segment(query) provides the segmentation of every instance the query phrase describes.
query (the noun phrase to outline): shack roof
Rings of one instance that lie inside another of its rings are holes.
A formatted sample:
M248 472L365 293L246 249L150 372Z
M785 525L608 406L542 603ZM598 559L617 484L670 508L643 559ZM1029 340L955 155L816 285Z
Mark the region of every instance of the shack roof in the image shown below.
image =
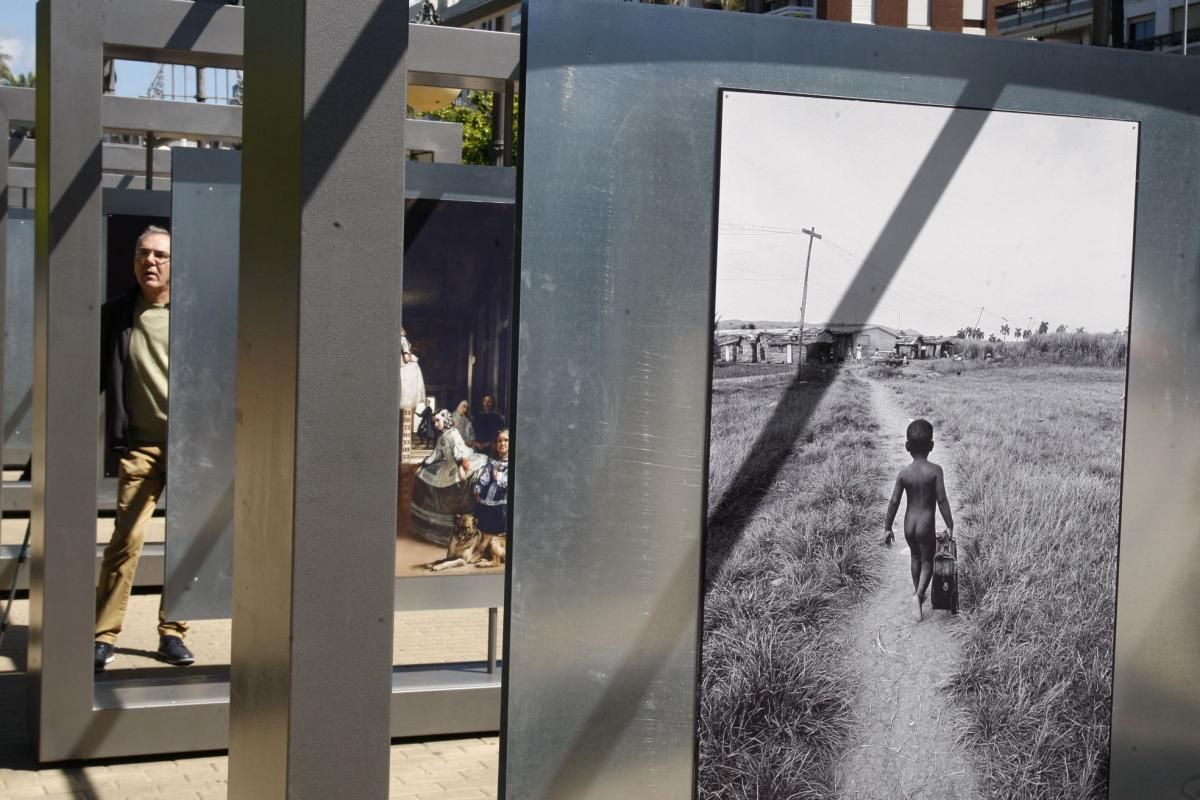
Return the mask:
M928 337L924 337L924 343L928 345L934 345L947 344L953 341L953 337L945 336L930 336Z
M928 343L928 341L919 335L914 336L901 336L896 343L897 346L910 346Z
M799 344L799 328L789 328L787 329L769 329L761 331L757 341L763 344L768 345L781 346L789 344ZM803 340L805 345L820 343L829 343L833 341L832 335L827 328L808 327L804 328Z
M842 335L862 332L872 330L879 330L896 337L909 336L921 336L920 332L913 329L900 329L885 325L870 323L853 323L849 324L843 323L838 324L830 323L822 326L832 334Z
M726 346L740 343L746 336L741 333L736 333L722 332L718 331L716 334L716 342L718 346Z

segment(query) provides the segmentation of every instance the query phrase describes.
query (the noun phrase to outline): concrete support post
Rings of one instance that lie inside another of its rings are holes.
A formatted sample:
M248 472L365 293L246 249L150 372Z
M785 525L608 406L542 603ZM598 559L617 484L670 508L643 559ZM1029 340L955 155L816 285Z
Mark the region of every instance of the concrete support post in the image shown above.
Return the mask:
M41 720L36 739L41 760L70 758L79 742L65 740L62 731L76 731L85 726L92 707L92 650L94 627L94 587L97 461L95 449L99 371L100 244L101 240L101 126L102 30L93 0L39 0L37 11L36 183L32 515L30 594L31 610L28 665L33 687L32 713Z
M398 380L404 201L404 132L408 5L387 0L298 1L284 4L250 4L245 12L245 70L254 76L255 100L245 106L239 300L235 526L229 782L229 798L337 797L384 798L388 793L395 524L399 437Z

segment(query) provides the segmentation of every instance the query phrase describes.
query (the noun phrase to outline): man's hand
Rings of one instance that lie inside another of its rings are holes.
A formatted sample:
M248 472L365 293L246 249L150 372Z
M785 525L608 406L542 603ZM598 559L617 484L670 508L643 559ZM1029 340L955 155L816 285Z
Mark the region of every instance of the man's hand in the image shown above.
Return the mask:
M882 543L886 546L890 548L894 539L894 534L892 528L885 528L885 535L884 539Z

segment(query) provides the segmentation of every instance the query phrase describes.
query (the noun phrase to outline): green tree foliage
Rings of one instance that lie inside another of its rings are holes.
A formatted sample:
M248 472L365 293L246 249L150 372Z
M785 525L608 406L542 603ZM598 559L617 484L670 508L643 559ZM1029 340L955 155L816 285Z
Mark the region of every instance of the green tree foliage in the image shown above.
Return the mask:
M12 58L11 54L0 51L0 85L5 85L24 88L34 88L35 84L35 73L31 71L27 73L14 73L9 64Z
M489 92L472 91L467 94L465 102L461 100L446 108L425 114L424 119L460 123L463 127L463 143L462 162L466 164L487 165L495 163L492 147L492 122L493 94ZM514 148L517 140L517 102L514 97L513 132ZM514 150L514 164L517 156Z

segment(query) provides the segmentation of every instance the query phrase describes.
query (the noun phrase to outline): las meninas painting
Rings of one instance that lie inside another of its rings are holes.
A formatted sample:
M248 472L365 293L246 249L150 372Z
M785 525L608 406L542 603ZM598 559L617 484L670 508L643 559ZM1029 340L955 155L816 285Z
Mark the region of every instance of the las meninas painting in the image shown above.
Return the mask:
M1139 127L1132 122L745 92L723 92L722 108L700 728L700 798L1100 798L1106 795L1123 426Z

